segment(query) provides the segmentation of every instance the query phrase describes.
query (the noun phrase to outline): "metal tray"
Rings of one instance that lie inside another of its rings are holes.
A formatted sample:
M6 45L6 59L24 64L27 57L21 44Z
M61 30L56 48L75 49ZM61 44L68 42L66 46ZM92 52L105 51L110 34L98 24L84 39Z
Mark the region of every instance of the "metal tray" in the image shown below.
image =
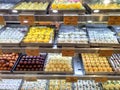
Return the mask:
M21 54L18 54L18 57L10 71L4 70L2 71L1 69L0 73L2 73L5 74L3 73L7 74L11 74L12 72L12 70L14 66L21 56Z
M72 67L73 71L71 72L57 72L51 71L53 72L45 71L44 74L65 74L63 75L67 74L65 75L70 74L74 74L75 70L74 69L74 58L72 58ZM48 59L48 55L45 63L45 67L46 66ZM45 69L45 68L44 67L44 69Z
M17 27L21 28L20 27L22 28L23 27L27 28L27 31L23 32L25 37L25 35L26 35L28 31L28 27L27 26L19 25L6 25L5 28L4 26L0 32L4 31L4 29L5 31L7 27L15 28ZM5 47L6 46L10 46L8 47L13 46L20 46L20 44L21 42L17 43L0 43L0 46ZM24 38L24 37L23 36L23 38ZM22 41L22 40L21 39L21 41Z
M85 3L85 7L90 8L88 10L92 13L104 13L102 14L109 13L116 13L120 12L120 9L94 9L90 7L91 6Z
M120 72L116 71L113 65L112 64L111 59L107 58L108 60L108 61L112 67L112 69L113 69L115 74L118 75L120 75Z
M49 47L53 47L54 41L54 37L53 37L49 43L25 43L23 42L24 38L23 39L20 45L21 46L35 46L40 47L38 46L43 47L47 47L45 46ZM55 36L55 28L53 28L54 30L54 34ZM27 36L27 35L28 34L24 35ZM30 26L29 29L30 31ZM28 32L29 32L29 31L28 30Z
M83 5L84 9L74 10L76 9L70 10L56 10L55 8L55 10L51 8L52 3L50 3L49 13L52 14L85 14L86 10L83 4L82 7Z
M63 46L64 47L68 46L77 47L90 47L89 41L88 43L68 43L70 42L66 43L67 42L63 43L59 43L58 40L57 42L59 33L64 32L69 32L70 30L67 31L63 29L60 29L57 35L56 36L55 42L59 48L60 47ZM86 30L82 30L86 32L86 36L88 39L88 34ZM64 24L62 28L64 28L67 26L64 27ZM73 31L73 29L70 29L74 32L76 30ZM78 27L80 27L79 25ZM61 26L62 26L62 25L61 24Z
M16 74L20 73L29 74L33 74L44 73L45 62L46 60L47 54L46 53L42 54L45 55L45 59L44 64L43 71L17 71L15 70L21 59L24 55L21 55L21 56L15 64L12 70L12 72Z
M86 75L115 75L115 72L113 71L113 72L87 72L85 71L85 68L84 71ZM82 61L83 66L84 66L84 61L82 60L82 56L80 55L80 57ZM111 65L111 64L109 63ZM84 68L84 67L83 67Z
M22 88L25 81L24 79L22 83L22 84L19 90L25 90ZM48 86L49 82L50 81L46 80L47 81L45 90L48 90ZM26 82L30 82L32 81L28 81ZM37 80L39 80L38 78ZM30 88L30 90L31 90L31 89Z
M20 5L20 4L24 2L23 0L22 2L21 2L17 4L11 9L16 10L17 10L18 13L27 12L37 14L47 14L49 6L50 6L50 1L47 3L49 3L46 9L44 10L26 10L28 9L24 10L20 9L15 9L16 7ZM41 0L39 1L30 1L33 2L40 2L41 1L41 2L45 2L46 1L42 1ZM26 0L25 2L27 2ZM28 2L29 2L29 1L28 0Z
M73 83L72 82L68 82L71 83L71 89L69 90L74 90L73 85ZM50 79L48 82L48 90L51 90L49 89L50 83ZM58 90L63 90L61 86L61 81L59 87L61 88ZM57 79L58 80L66 80L64 79ZM52 85L54 87L57 85L54 85L56 84ZM68 87L66 85L66 84L64 86ZM67 87L66 90L68 90ZM53 78L52 80L54 80ZM56 80L56 79L55 79L55 80Z

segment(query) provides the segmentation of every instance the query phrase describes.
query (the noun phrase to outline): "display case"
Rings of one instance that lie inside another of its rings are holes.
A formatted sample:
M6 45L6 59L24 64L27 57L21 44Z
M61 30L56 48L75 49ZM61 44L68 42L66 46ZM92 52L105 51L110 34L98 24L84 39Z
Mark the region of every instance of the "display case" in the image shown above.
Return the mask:
M119 90L120 88L120 53L119 20L120 15L119 14L119 1L114 1L116 8L105 8L101 5L105 3L103 1L95 0L79 1L81 0L37 0L22 0L18 1L14 0L6 1L8 0L0 0L0 3L12 3L16 2L12 8L8 9L1 9L0 12L0 47L0 89L3 90L9 89L10 90L34 90L32 89L39 90ZM46 9L42 10L37 7L38 4L42 5ZM96 2L98 6L103 7L103 8L96 8L96 6L90 6L96 4ZM24 7L18 6L23 2ZM75 22L76 25L72 25L71 22ZM116 18L110 20L111 16ZM118 22L116 26L115 23L109 23L112 22ZM72 4L76 8L71 8ZM33 22L32 25L28 22ZM103 0L106 2L109 0ZM20 19L22 16L23 20ZM56 2L60 1L60 3ZM48 2L46 6L46 2ZM81 7L77 6L81 5ZM98 10L97 12L94 10ZM37 8L36 10L33 9Z

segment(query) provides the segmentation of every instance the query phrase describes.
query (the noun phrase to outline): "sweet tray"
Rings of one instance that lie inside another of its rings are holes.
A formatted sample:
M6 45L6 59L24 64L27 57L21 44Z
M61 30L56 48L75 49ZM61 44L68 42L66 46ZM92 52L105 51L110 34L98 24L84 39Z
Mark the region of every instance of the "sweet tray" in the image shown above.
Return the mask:
M21 31L19 31L25 35L23 36L25 36L28 31L28 27L27 26L19 25L7 25L1 29L0 33L6 30L7 27L14 28L26 28L26 30ZM1 43L0 41L0 46L4 46L2 47L7 46L20 46L20 43L22 42L16 43L9 43L5 42L7 43ZM24 38L25 37L23 37L23 38ZM21 39L21 41L22 41L22 40Z
M48 11L48 9L50 5L50 0L49 3L47 7L45 10L22 10L22 9L15 9L16 7L19 6L21 3L23 3L24 1L22 1L14 6L14 7L12 8L13 10L17 10L18 11L18 13L22 13L22 12L34 13L34 14L47 14ZM30 2L43 2L43 3L47 1L42 1L42 0L30 0ZM29 2L29 1L25 1L25 2ZM47 2L48 2L48 1Z
M53 1L50 5L49 12L51 14L85 14L86 10L84 6L85 5L81 5L83 6L83 9L76 9L78 10L74 9L73 10L69 9L71 10L67 9L69 10L64 9L56 10L55 8L55 10L51 8Z
M45 80L48 82L45 84L46 86L44 90L48 90L49 85L48 87L49 84L49 80ZM24 90L25 88L23 88L23 86L25 82L25 80L22 82L22 84L19 90ZM30 82L32 83L37 81L26 81L27 82L31 83ZM28 87L30 88L26 88L29 89L30 90L34 88L32 87ZM28 85L27 83L26 86ZM39 80L38 78L37 80ZM42 80L41 78L40 80ZM39 84L41 84L40 82ZM38 84L37 83L37 85L38 85ZM38 89L38 88L37 87L37 89ZM40 89L40 88L39 87L39 89Z
M46 61L47 54L45 53L41 53L42 57L45 59L44 62L42 70L43 68L43 70L38 71L40 70L34 71L35 70L31 71L33 70L26 71L28 70L23 71L25 70L17 71L15 70L20 62L23 56L27 56L25 55L21 55L21 56L18 60L14 66L12 70L13 73L18 73L31 74L44 73L45 61ZM25 60L24 59L24 61L25 61ZM33 61L33 60L32 59L32 61Z
M85 4L85 7L88 7L91 12L94 13L113 13L120 12L120 9L94 9L91 7L89 6L91 5ZM98 2L97 1L97 3L98 3Z
M23 39L20 45L21 46L29 46L27 47L32 46L36 46L40 47L38 46L43 47L47 47L45 46L49 47L53 47L54 41L54 39L55 35L52 37L51 35L51 41L50 39L49 43L36 43L38 42L34 43L27 43L23 42L24 38ZM52 27L54 29L54 33L52 34L55 34L55 27L49 26ZM29 28L30 30L30 27ZM28 31L29 33L29 30ZM26 35L27 37L27 34Z
M75 72L74 67L74 62L75 64L74 59L73 57L72 59L72 67L73 71L71 72L60 72L54 71L56 72L52 71L51 72L49 71L45 71L44 74L74 74L74 70ZM45 66L47 65L47 61L49 61L49 54L46 59ZM44 67L44 69L45 69L45 68Z
M11 73L13 68L16 63L20 58L21 56L21 52L18 56L17 60L15 62L10 71L5 70L1 70L0 73Z
M93 42L91 42L91 40L90 40L90 36L88 35L89 38L89 42L91 47L120 47L120 44L119 43L93 43ZM92 27L94 29L96 28L97 30L96 31L99 30L102 27L103 28L108 30L108 29L111 30L112 32L115 32L113 30L109 29L109 27L105 25L103 25L101 24L101 25L96 25L96 26L93 24L93 26L92 25L87 25L87 32L89 33L91 29L92 30ZM117 36L115 35L116 39L118 40ZM99 33L99 31L98 32ZM101 26L101 27L100 26Z
M78 47L90 47L89 42L85 43L74 43L65 41L64 43L62 42L58 42L59 35L60 33L69 32L75 32L77 30L73 30L72 27L73 26L68 26L72 28L66 28L66 25L64 28L64 25L61 25L61 27L59 31L57 36L56 37L56 41L55 41L59 47L63 46L63 47L67 46ZM86 36L88 39L88 35L86 31L87 30L81 30L85 32L86 32ZM70 31L70 29L71 29L71 30ZM79 29L79 31L80 31L80 30ZM84 34L84 36L85 36L85 35ZM66 38L65 37L65 39L66 39ZM81 38L81 40L82 40L82 39Z
M115 75L114 69L113 72L86 72L85 68L84 67L85 66L84 63L85 63L83 59L82 58L81 54L80 53L80 57L82 61L83 66L85 74L88 75ZM109 64L111 65L110 62Z

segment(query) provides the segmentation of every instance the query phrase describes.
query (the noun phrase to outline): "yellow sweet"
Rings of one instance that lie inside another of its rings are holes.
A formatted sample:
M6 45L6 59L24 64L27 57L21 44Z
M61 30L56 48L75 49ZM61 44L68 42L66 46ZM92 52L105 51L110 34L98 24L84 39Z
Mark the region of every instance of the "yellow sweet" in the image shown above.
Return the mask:
M78 10L76 9L80 10L78 9L83 9L83 7L80 1L79 0L76 2L72 1L72 2L68 0L67 1L65 0L55 0L52 4L51 8L53 9L60 10L73 10L71 9Z
M98 4L88 5L93 9L120 9L120 4L102 4L96 3Z
M46 3L40 2L30 2L26 3L28 2L24 2L22 3L15 8L15 9L26 10L46 10L47 7L49 3L47 1Z
M85 53L83 54L82 52L82 55L84 66L86 72L112 72L113 71L106 57L100 57L99 54L95 53Z
M44 27L31 27L30 30L27 35L24 39L23 42L28 43L49 43L52 39L54 35L54 30L52 28Z

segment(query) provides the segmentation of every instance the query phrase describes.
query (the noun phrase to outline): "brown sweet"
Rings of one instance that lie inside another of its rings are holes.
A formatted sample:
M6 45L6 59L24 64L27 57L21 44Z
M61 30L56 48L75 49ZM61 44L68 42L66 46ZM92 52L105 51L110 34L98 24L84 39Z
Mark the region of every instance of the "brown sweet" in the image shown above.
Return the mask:
M0 55L0 68L1 66L0 70L10 70L13 66L18 57L18 54L14 53L9 53L11 54L4 54Z

